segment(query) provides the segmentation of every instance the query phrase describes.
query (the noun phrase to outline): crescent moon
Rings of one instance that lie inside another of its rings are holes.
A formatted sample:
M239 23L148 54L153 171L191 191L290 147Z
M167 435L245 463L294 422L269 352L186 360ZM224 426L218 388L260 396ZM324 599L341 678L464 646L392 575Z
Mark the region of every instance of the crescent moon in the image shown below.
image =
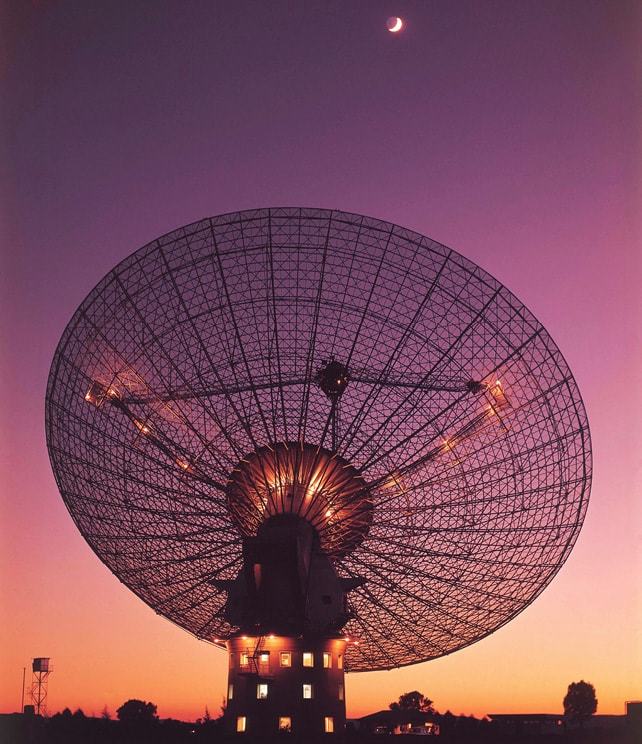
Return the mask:
M388 30L392 33L396 33L396 32L400 31L403 26L403 22L401 18L399 17L394 17L394 24L388 26Z

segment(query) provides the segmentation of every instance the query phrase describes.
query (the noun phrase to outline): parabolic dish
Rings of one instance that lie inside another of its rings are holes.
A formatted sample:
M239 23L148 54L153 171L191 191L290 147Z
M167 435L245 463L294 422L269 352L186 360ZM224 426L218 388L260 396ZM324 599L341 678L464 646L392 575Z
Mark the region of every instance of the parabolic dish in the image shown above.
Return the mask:
M58 486L76 525L100 559L150 607L200 638L215 641L235 631L221 616L226 594L215 582L235 578L242 565L243 509L229 509L240 478L261 469L259 452L280 458L282 474L295 471L289 443L300 443L302 463L316 447L333 473L333 484L347 482L360 499L358 513L342 513L352 498L319 494L314 519L328 519L327 545L338 545L333 558L339 576L366 580L349 594L350 618L344 630L359 643L349 645L345 668L355 671L389 668L443 656L481 639L517 615L548 585L571 551L586 512L591 477L590 440L585 410L572 373L546 330L515 296L485 271L442 244L391 223L339 211L281 208L247 211L206 219L176 230L136 251L105 276L79 307L64 332L51 367L46 400L47 443ZM272 494L269 486L244 500L257 515ZM304 498L279 485L282 504L303 503ZM320 384L324 371L344 387L338 395Z

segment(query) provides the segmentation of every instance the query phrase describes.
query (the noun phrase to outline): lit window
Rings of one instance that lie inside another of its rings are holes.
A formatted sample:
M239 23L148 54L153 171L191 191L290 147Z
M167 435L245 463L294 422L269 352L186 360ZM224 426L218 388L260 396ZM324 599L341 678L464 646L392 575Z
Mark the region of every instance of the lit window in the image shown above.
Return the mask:
M287 732L291 732L292 726L291 717L287 716L282 716L284 717L279 717L279 721L278 728L279 731Z
M334 721L333 717L327 715L324 719L324 727L325 733L333 733L334 731Z
M246 727L247 721L246 716L239 716L237 717L236 726L236 731L240 733L244 732L246 731Z
M268 683L258 683L257 686L257 699L266 699L268 695Z
M338 699L342 701L344 700L344 688L343 684L340 684L338 690Z
M313 667L314 665L314 656L312 652L303 652L303 666L306 667Z
M303 699L312 699L313 695L312 686L312 684L306 683L304 683L302 687L303 687Z
M232 700L233 698L234 691L234 687L232 683L230 683L228 687L228 700Z
M259 655L259 660L260 664L265 664L263 665L269 664L270 656L269 652L261 652Z
M332 660L331 653L327 652L323 652L323 664L324 668L331 668L332 664Z
M342 669L343 667L343 655L341 654L339 654L337 660L337 665L339 669Z
M281 667L291 667L291 653L289 652L281 652L280 655L280 663Z
M246 652L241 652L240 655L240 666L248 666L249 664L249 654Z

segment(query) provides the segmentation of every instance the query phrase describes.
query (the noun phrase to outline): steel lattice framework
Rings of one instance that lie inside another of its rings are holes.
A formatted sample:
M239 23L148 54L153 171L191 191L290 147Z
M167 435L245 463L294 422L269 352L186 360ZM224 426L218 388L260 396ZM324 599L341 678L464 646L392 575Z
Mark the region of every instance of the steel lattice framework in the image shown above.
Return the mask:
M339 576L366 579L350 593L351 617L345 631L360 642L349 647L346 667L354 671L389 668L442 656L481 639L517 615L548 585L571 551L586 513L591 477L590 438L585 410L574 378L550 335L517 298L485 271L447 247L407 229L359 215L319 209L280 208L241 212L203 220L172 232L133 253L108 274L79 306L58 345L47 386L46 429L51 461L62 496L78 528L102 561L149 606L199 637L215 642L235 631L223 618L221 580L234 579L242 563L240 517L230 509L230 477L247 458L280 442L315 448L332 464L332 452L367 484L369 510L361 534L347 553L333 556ZM345 388L333 391L322 385L324 370Z

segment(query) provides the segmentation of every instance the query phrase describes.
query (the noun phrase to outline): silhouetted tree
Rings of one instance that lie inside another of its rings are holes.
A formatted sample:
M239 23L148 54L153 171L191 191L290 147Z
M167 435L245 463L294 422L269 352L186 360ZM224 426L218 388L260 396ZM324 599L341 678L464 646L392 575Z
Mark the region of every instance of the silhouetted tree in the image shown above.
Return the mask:
M69 708L65 708L62 712L52 716L47 725L47 733L46 737L42 739L38 739L39 742L47 742L47 744L83 744L86 742L96 742L96 737L93 735L95 719L89 717L79 708L73 714ZM1 735L0 740L4 741Z
M392 710L415 710L425 712L434 713L433 701L424 696L423 694L416 690L402 694L399 698L397 702L390 703L389 708Z
M594 686L582 680L578 683L573 682L568 687L567 693L563 700L564 714L570 719L582 723L593 715L597 709L597 700Z
M136 699L130 699L117 709L117 716L120 721L125 722L131 722L148 723L157 720L157 706L151 702L147 702Z
M111 715L108 709L107 705L105 705L101 714L101 719L106 720L111 720Z
M196 720L196 724L201 725L205 725L209 724L212 719L209 710L208 706L206 704L205 708L204 715Z

